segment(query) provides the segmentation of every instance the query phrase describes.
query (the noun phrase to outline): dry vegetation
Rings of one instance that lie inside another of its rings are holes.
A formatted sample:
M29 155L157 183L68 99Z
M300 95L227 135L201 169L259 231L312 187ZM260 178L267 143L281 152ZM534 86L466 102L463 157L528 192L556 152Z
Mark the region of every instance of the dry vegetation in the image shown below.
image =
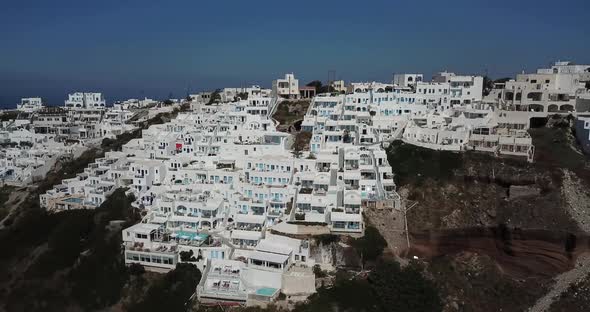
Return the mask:
M398 184L410 200L418 201L418 205L408 212L409 228L420 248L435 250L436 256L429 260L428 270L434 278L445 299L445 311L522 311L531 306L552 284L551 276L573 267L573 258L569 259L562 246L568 241L545 242L523 241L521 247L527 248L526 256L530 262L509 253L517 250L486 239L479 240L472 235L462 244L448 245L464 240L460 235L443 240L434 239L442 230L504 226L508 229L521 229L526 239L528 229L542 229L550 236L565 237L565 232L575 233L579 240L587 238L582 234L584 220L580 220L581 211L590 211L590 204L587 200L590 191L588 157L583 155L577 147L567 118L563 119L551 118L547 126L530 130L536 148L535 162L531 164L517 159L499 158L471 152L462 154L427 150L398 142L390 147L388 154ZM542 261L551 262L559 258L564 260L554 264L560 268L549 270L549 276L543 272ZM524 270L527 264L532 271L525 277L513 274L519 264ZM568 294L559 311L567 311L568 302L581 297ZM575 183L563 182L569 171L575 177ZM579 213L572 215L570 206L574 206ZM549 249L555 249L556 255L549 255Z
M280 124L276 127L279 131L290 132L298 131L298 122L302 121L310 105L310 101L306 100L299 100L295 101L283 101L279 103L277 109L272 117Z

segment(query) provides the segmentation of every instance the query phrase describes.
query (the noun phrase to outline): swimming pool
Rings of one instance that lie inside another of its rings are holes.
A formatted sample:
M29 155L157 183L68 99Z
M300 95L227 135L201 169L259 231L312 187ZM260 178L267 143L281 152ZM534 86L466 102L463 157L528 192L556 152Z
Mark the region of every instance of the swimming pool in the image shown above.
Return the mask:
M187 238L191 240L195 240L204 241L210 235L201 233L196 233L181 231L177 231L174 233L178 235L176 236L180 238L189 237Z
M77 203L79 204L83 203L83 199L81 198L77 198L74 197L70 198L64 199L65 202Z
M263 287L265 288L260 288L256 290L256 294L259 295L269 297L271 297L276 293L277 289L275 288Z

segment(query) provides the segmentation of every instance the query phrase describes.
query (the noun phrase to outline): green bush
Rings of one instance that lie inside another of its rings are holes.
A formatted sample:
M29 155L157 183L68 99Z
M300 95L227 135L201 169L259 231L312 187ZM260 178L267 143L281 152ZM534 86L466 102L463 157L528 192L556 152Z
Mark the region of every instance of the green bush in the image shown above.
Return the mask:
M61 220L49 235L48 240L48 249L38 257L34 263L29 268L26 275L29 277L45 277L57 271L71 266L78 258L80 254L87 246L88 239L92 230L94 229L93 212L86 210L63 211L56 215Z
M442 303L437 290L433 282L423 277L422 272L422 268L417 262L412 262L407 266L402 269L398 262L388 261L378 263L374 270L370 273L368 278L371 288L375 294L382 310L383 311L404 311L427 312L442 311Z
M145 269L141 264L135 263L133 263L128 266L128 273L131 275L137 276L138 275L142 275L145 273Z
M374 226L368 225L365 230L364 236L356 239L352 239L352 245L364 264L375 261L382 255L384 249L387 245L387 243L383 237L379 232Z
M300 221L306 220L305 219L305 213L296 213L295 216L295 220Z
M318 235L314 236L314 238L318 244L321 244L325 246L334 243L338 242L340 239L341 238L337 235L331 234L320 234L322 235Z
M321 269L320 265L318 264L317 264L313 266L313 273L314 273L316 278L323 278L327 276L327 273Z
M196 260L198 259L194 257L194 253L192 249L189 251L181 251L180 254L181 261L194 262L198 261Z
M113 192L103 204L94 211L94 220L96 224L88 240L88 255L80 259L80 263L74 268L68 277L69 281L72 285L72 296L81 306L88 310L104 308L115 303L120 299L122 290L129 277L129 271L124 263L121 251L122 236L118 233L109 233L106 227L112 220L126 220L128 224L136 223L139 217L135 212L130 204L134 201L133 197L125 195L125 189L120 188Z
M389 147L387 151L389 162L395 175L397 185L404 185L413 182L419 183L428 178L439 180L447 180L453 177L455 170L461 168L463 159L461 154L456 152L432 150L404 143L401 141L395 141Z
M151 311L187 311L191 305L187 304L189 299L194 292L201 278L201 273L195 265L186 263L179 263L174 270L167 273L164 278L156 281L151 285L142 301L129 306L127 310L132 312L136 311L140 312Z
M336 311L361 311L372 312L381 311L378 304L378 300L370 286L366 280L353 278L347 276L337 277L333 286L329 288L323 287L317 289L317 292L309 297L306 303L296 305L293 311L300 312L313 312Z

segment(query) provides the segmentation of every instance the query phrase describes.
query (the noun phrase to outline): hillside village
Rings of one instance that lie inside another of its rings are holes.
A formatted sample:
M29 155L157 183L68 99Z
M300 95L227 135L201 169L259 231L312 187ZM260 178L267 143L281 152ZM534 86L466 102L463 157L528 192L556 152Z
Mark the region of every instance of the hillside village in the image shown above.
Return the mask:
M161 276L193 264L200 273L190 297L196 310L220 307L300 308L329 293L328 283L335 283L337 272L351 270L358 276L376 279L370 265L384 271L377 260L382 255L415 269L408 261L428 257L428 242L411 230L499 226L503 205L483 219L490 206L469 203L465 209L457 212L439 209L456 217L434 217L428 210L448 199L440 193L429 194L427 186L461 173L477 181L477 158L483 163L518 164L517 168L548 164L545 143L538 140L537 122L554 119L567 124L561 128L575 128L576 160L584 170L587 166L581 151L590 151L590 66L557 61L552 67L496 83L486 77L440 72L427 81L422 74L395 74L391 82L359 82L329 81L325 87L305 86L291 73L272 82L272 87L225 88L191 95L185 99L168 101L130 100L108 106L100 93L71 93L63 107L44 107L40 98L23 99L14 112L4 112L1 132L0 177L5 187L37 187L30 196L47 218L97 211L101 213L116 199L129 215L120 215L99 225L110 228L121 250L114 253L126 267ZM516 182L520 175L494 191L491 202L509 191L511 198L550 193L557 180L539 173L532 183ZM419 150L424 155L453 155L450 163L460 169L444 168L440 157L431 159L442 166L430 172L413 169L408 158L397 157L405 149ZM82 170L39 188L59 165L67 164L94 148L102 148L103 153L87 160ZM17 205L4 214L5 231L18 226L22 208ZM512 216L501 220L503 225L536 227ZM448 308L457 302L443 297L431 306ZM475 206L480 215L473 221L465 212ZM410 249L410 233L422 250ZM380 246L374 258L366 245ZM511 171L497 171L508 181ZM570 231L579 229L574 215ZM581 205L578 212L583 215L590 207ZM459 193L457 201L464 201L465 192ZM472 190L482 187L474 181ZM581 174L572 183L585 179ZM421 268L410 272L420 275Z

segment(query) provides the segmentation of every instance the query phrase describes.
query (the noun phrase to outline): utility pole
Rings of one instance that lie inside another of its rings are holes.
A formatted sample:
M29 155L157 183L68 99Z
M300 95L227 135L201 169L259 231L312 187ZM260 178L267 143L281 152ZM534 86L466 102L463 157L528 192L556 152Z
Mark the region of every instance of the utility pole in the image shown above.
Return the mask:
M406 236L407 246L408 252L410 248L409 230L408 227L407 216L407 212L418 204L418 202L416 201L412 203L412 205L408 208L406 208L406 205L403 205L404 222L405 226L405 232Z

